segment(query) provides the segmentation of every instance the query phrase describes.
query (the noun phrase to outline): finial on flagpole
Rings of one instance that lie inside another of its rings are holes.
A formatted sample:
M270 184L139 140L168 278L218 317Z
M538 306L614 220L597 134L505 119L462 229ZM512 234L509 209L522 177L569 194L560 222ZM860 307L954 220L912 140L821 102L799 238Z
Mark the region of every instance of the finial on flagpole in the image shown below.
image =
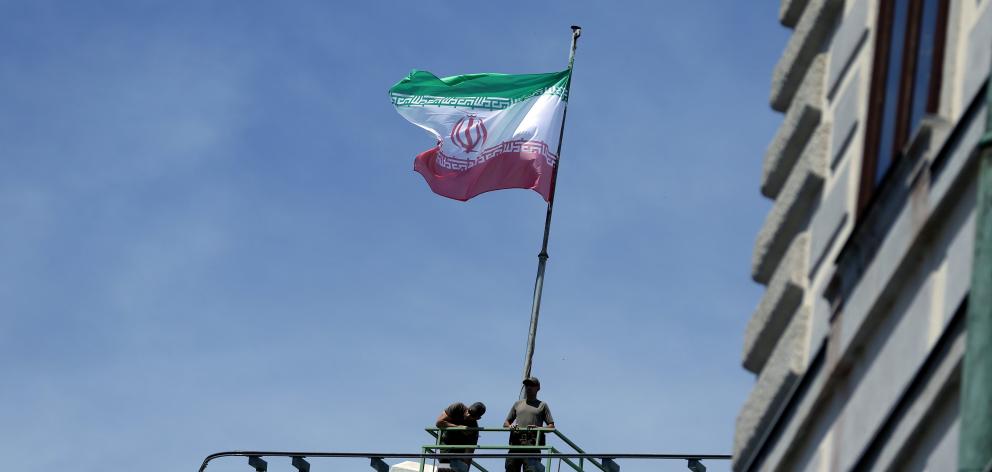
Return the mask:
M575 51L577 46L577 39L581 36L582 28L577 25L571 25L572 33L572 37L571 41L569 58L568 67L570 70L573 68Z

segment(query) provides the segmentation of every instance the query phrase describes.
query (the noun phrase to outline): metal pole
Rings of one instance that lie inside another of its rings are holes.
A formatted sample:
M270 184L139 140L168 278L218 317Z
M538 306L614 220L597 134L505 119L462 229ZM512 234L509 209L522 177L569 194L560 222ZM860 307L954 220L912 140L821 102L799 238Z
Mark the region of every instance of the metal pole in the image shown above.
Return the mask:
M539 260L534 290L523 378L525 379L531 376L532 365L543 286L546 263L549 256L547 251L558 170L561 162L561 150L565 121L567 114L567 102L566 102L561 125L557 150L558 160L553 170L541 251L538 256ZM570 73L573 67L577 41L581 34L581 27L573 25L568 68ZM566 87L566 98L571 84L571 73ZM521 387L520 398L525 398Z
M959 471L974 471L985 470L992 462L992 77L987 85L987 117L986 132L979 145L978 184L976 208L976 228L972 274L967 313L965 351L962 372L959 454Z

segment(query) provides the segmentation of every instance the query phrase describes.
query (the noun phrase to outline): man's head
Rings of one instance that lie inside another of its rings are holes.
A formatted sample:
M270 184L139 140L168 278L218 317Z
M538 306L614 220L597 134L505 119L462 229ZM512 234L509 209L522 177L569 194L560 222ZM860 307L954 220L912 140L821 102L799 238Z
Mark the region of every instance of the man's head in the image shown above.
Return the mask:
M535 397L537 393L540 389L540 381L535 377L528 377L522 381L524 387L525 395L530 398Z
M483 416L486 411L486 406L481 402L476 402L469 406L468 411L468 416L473 419L478 420Z

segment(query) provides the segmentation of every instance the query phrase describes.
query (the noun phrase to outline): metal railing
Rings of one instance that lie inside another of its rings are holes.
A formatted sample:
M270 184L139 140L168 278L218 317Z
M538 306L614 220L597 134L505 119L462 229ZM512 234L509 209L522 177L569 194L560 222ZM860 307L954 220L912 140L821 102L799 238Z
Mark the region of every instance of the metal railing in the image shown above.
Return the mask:
M345 452L241 451L228 451L211 454L203 460L198 472L204 472L211 461L225 457L247 457L249 466L257 472L267 472L268 463L262 458L282 457L291 459L292 466L299 472L310 472L310 464L306 458L364 458L370 460L370 467L377 472L388 472L389 467L383 459L412 459L420 461L420 470L423 471L427 460L460 459L483 472L489 472L474 459L533 459L540 469L550 470L553 460L557 459L578 472L597 469L602 472L619 472L620 467L616 460L686 460L688 468L694 472L706 472L706 467L702 464L702 460L730 460L732 456L721 454L665 454L643 453L586 453L557 429L543 428L530 428L536 435L538 444L542 435L554 435L575 452L563 452L550 445L456 445L441 444L442 432L455 430L460 431L475 430L481 432L510 432L510 428L453 428L449 429L425 428L435 439L435 443L422 446L420 453ZM467 453L444 452L453 449L469 449L484 451ZM587 462L593 466L587 468Z
M538 450L552 454L559 454L563 452L552 446L543 444L548 435L554 435L570 447L575 453L586 454L583 450L566 436L555 428L531 427L527 428L427 428L425 430L434 437L436 441L434 445L425 445L421 449L424 454L433 451L442 452L447 449L471 449L494 450L506 450L515 457L520 457L515 451L531 451ZM442 434L447 431L507 432L530 432L535 434L534 445L450 445L442 444ZM584 472L587 458L579 458L577 464L569 459L570 458L559 458L577 472ZM600 462L592 458L587 460L602 472L612 472ZM470 465L484 472L488 472L486 469L473 460ZM547 468L551 467L552 457L546 457ZM420 472L424 472L425 459L421 459Z

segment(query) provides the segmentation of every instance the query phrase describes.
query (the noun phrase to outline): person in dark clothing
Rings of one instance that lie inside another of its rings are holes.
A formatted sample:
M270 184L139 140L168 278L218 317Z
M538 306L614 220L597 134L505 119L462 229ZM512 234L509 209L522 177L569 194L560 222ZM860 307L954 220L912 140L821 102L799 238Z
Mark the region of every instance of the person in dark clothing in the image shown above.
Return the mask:
M533 376L523 380L525 398L514 403L509 412L504 423L504 427L513 429L510 434L509 444L514 446L525 445L545 445L545 434L541 434L541 440L537 442L537 432L528 430L532 428L541 427L555 428L555 424L548 403L537 399L537 393L540 389L540 381ZM505 462L505 472L518 472L522 469L528 472L537 469L533 466L539 461L535 459L529 459L507 458ZM540 452L540 449L528 449L524 450L511 450L510 453L533 453Z
M436 420L436 427L441 428L455 428L455 430L441 431L441 444L458 445L474 445L478 444L479 432L474 428L478 428L478 421L486 411L485 405L480 402L473 403L470 407L460 402L456 402L444 409ZM447 460L442 458L439 462L439 471L454 470L467 470L470 460L456 459ZM473 453L474 448L470 449L449 449L441 452L460 453Z

